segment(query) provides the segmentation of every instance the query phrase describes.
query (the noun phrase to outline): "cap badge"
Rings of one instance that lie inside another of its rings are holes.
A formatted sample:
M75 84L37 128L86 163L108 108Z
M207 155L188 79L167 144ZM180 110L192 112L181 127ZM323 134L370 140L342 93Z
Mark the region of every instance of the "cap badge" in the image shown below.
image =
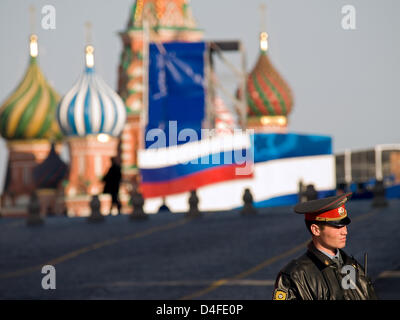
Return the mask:
M338 210L338 212L340 216L344 216L346 211L345 210L343 207L339 207Z

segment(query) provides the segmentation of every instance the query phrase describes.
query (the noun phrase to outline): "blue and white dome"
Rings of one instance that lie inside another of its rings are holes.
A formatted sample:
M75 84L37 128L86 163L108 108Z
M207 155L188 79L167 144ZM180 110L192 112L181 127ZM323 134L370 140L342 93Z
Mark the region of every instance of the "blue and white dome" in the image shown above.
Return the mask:
M66 136L84 136L92 134L108 134L114 136L119 136L123 129L126 121L126 109L124 103L117 93L112 90L103 80L100 76L96 75L94 68L93 46L86 46L86 67L85 71L73 88L62 98L57 110L57 118L60 128Z

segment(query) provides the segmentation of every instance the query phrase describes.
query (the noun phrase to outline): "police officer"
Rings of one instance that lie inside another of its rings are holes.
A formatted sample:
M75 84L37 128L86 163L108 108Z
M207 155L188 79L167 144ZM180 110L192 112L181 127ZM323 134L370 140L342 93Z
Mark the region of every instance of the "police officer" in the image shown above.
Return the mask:
M299 258L291 262L280 271L277 277L273 294L273 300L362 300L377 299L374 289L370 280L365 274L363 267L352 257L348 256L342 249L346 246L347 226L351 221L347 214L345 204L351 195L350 193L300 203L295 206L294 212L305 215L305 223L312 236L312 240L308 245L308 251Z

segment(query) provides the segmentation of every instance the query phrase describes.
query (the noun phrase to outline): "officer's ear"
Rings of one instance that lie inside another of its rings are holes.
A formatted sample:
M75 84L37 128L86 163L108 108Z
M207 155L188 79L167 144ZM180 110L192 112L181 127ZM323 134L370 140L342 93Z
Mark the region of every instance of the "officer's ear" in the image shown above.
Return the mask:
M310 228L312 235L317 236L319 236L321 232L321 227L319 225L315 224L311 224Z

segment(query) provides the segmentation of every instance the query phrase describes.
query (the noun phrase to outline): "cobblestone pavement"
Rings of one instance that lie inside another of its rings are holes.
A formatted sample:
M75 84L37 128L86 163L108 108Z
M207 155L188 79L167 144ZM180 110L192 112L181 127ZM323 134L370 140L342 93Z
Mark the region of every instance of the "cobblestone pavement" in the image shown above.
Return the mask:
M305 227L302 216L294 214L291 207L260 209L256 216L241 216L238 211L205 213L200 218L188 219L182 214L162 213L151 215L146 221L130 221L126 215L107 217L103 223L91 224L83 218L48 217L42 227L27 227L24 219L0 218L0 299L239 299L271 299L274 280L280 269L292 259L305 252L305 246L310 237ZM400 200L393 200L387 208L373 209L369 200L348 202L348 211L353 223L349 225L348 241L345 250L363 264L363 252L368 252L368 272L374 282L380 299L400 299ZM54 265L56 270L56 290L43 290L41 284L44 275L41 271L42 265Z

